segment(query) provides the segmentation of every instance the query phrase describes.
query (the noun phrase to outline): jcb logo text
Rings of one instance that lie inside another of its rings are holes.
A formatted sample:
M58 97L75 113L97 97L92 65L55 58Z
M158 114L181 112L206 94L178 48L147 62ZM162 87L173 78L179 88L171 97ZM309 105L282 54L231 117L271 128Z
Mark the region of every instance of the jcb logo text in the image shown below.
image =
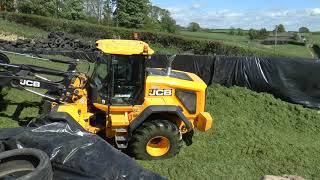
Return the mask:
M20 81L20 85L25 86L34 87L39 88L40 86L40 82L30 80L26 80L22 79Z
M172 96L172 89L150 89L149 92L149 96Z

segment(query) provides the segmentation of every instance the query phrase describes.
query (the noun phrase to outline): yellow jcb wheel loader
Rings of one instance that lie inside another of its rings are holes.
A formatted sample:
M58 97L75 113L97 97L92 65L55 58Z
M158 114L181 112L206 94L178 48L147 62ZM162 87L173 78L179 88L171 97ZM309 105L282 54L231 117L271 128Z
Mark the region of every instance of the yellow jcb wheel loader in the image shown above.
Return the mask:
M205 112L206 84L196 75L191 73L173 70L171 69L172 57L165 69L147 68L146 65L154 51L145 42L133 40L100 40L95 43L101 54L92 75L80 74L67 74L33 66L17 66L3 61L0 65L8 70L0 74L1 79L8 78L5 82L0 82L0 86L9 86L29 91L50 100L50 111L43 116L47 122L65 121L70 125L78 127L92 133L103 135L107 139L112 139L116 147L120 149L125 149L133 156L138 159L150 160L170 158L179 153L183 140L190 146L194 128L204 132L211 128L213 120L210 114ZM70 81L66 81L62 84L50 82L38 76L33 79L17 75L17 71L11 71L14 67L35 73L41 73L55 75L68 76ZM42 88L58 94L58 98L36 92L33 88Z

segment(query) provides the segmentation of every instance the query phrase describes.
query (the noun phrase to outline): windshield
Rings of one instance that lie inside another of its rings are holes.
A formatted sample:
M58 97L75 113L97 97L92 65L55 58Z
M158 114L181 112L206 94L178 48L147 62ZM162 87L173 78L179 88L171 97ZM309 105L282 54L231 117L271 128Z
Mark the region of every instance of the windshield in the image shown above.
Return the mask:
M94 83L102 102L109 102L113 105L120 105L139 104L143 95L145 76L145 56L139 55L126 56L116 55L106 55L97 63L93 77Z

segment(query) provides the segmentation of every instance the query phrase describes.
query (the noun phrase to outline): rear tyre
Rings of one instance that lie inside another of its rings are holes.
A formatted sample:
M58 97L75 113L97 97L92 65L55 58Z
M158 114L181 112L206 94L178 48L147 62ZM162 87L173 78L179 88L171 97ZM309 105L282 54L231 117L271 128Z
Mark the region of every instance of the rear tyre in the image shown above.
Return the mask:
M149 121L142 124L140 128L139 128L134 132L129 145L131 151L132 157L133 155L136 159L147 160L156 160L165 159L173 157L178 154L182 146L182 136L177 126L171 122L167 120L152 120L154 121Z
M6 151L0 154L0 179L5 179L28 180L52 180L53 176L52 168L51 163L48 156L43 151L35 149L14 149L16 150Z

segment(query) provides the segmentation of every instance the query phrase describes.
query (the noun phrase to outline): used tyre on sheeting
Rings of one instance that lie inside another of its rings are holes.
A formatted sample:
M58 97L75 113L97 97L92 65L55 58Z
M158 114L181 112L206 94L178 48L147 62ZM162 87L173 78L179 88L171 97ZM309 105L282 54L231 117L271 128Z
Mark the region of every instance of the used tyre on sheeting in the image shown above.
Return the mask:
M27 149L18 149L7 151L0 153L0 179L5 179L28 180L53 180L53 174L52 170L51 163L47 154L40 150L36 149L31 149L25 148Z

